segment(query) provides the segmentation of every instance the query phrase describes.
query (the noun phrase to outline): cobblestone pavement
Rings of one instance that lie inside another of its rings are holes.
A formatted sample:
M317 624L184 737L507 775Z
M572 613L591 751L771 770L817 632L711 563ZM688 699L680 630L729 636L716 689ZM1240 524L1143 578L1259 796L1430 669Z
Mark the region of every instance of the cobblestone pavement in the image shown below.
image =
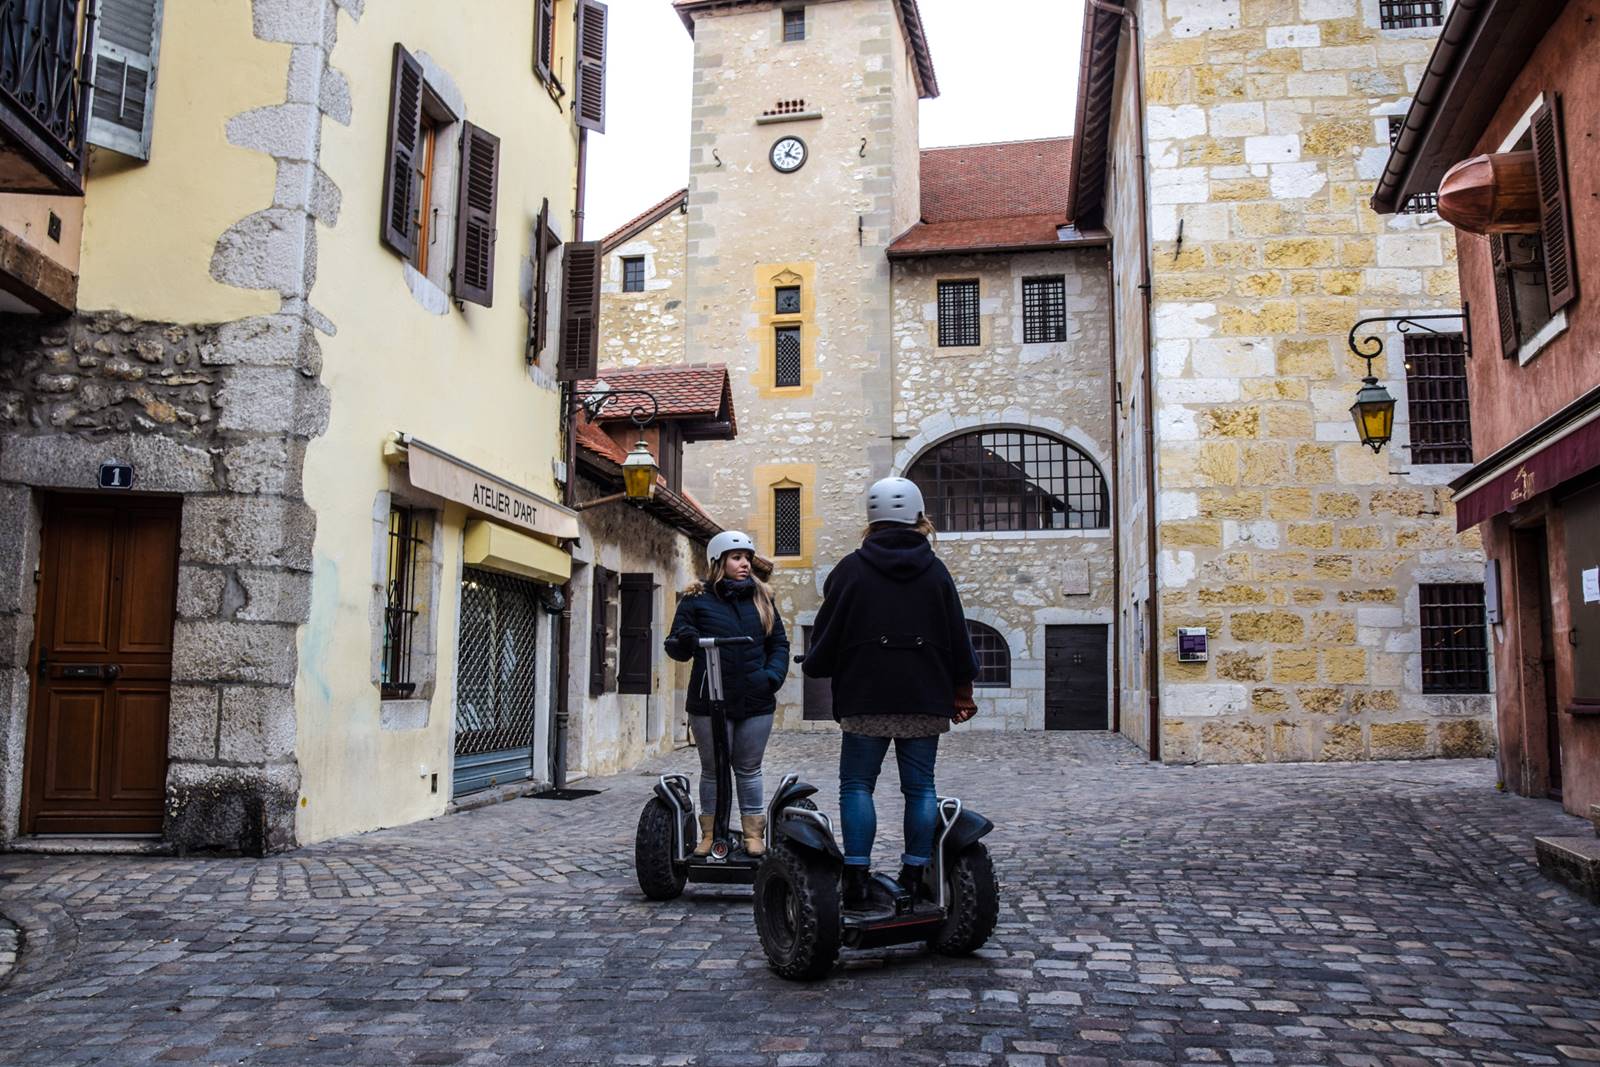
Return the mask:
M23 929L22 959L0 992L0 1063L49 1064L170 1062L276 1064L1042 1064L1161 1063L1394 1065L1600 1063L1600 912L1537 876L1531 834L1584 831L1553 804L1498 794L1486 762L1211 768L1152 767L1120 741L1100 735L968 735L944 743L939 782L997 821L990 840L1003 887L1000 926L980 957L950 961L906 948L851 955L827 982L797 987L768 973L753 930L747 889L697 890L665 906L643 901L632 879L633 823L652 783L644 772L594 782L604 793L568 803L527 799L262 860L0 855L0 909ZM768 754L769 773L802 768L836 807L835 737L779 735ZM892 760L880 788L883 862L898 848ZM679 753L650 770L690 767L693 753Z

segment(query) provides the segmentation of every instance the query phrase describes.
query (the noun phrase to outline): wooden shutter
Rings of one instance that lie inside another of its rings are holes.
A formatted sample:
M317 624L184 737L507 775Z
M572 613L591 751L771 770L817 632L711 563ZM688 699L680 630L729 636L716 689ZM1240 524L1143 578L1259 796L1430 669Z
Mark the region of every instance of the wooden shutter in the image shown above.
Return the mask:
M536 74L548 85L553 79L554 0L537 0L535 19L535 40L534 45Z
M1550 310L1553 315L1577 297L1577 283L1572 245L1571 213L1565 163L1559 95L1552 95L1530 120L1537 177L1546 283Z
M618 691L622 693L648 694L651 690L653 639L653 605L655 585L653 575L626 573L621 575L620 596L621 603L619 629Z
M1495 301L1502 358L1511 359L1516 357L1519 349L1518 327L1511 275L1508 266L1508 254L1506 238L1501 234L1493 234L1489 237L1491 261L1495 292Z
M598 364L598 325L600 306L601 243L597 242L570 242L566 247L563 262L563 283L560 362L558 378L563 381L591 379L596 376Z
M604 134L605 123L606 26L608 15L607 5L596 0L579 0L577 39L577 63L574 108L577 125Z
M154 101L164 0L96 0L95 52L88 132L88 142L143 161L149 158L153 123Z
M606 690L606 663L609 640L607 617L611 573L604 568L595 565L592 583L593 595L591 609L590 631L591 641L590 653L589 690L591 696L601 696Z
M461 177L459 182L453 291L458 299L489 307L493 296L498 174L500 139L469 122L464 122L461 146Z
M417 248L417 201L421 188L420 160L423 77L422 66L397 42L394 51L383 198L383 216L380 230L382 242L408 260L415 256Z
M548 310L547 297L547 262L551 249L548 243L549 223L549 198L544 198L535 221L535 230L533 239L534 257L534 287L530 302L532 321L529 339L528 363L537 363L541 357L546 343Z

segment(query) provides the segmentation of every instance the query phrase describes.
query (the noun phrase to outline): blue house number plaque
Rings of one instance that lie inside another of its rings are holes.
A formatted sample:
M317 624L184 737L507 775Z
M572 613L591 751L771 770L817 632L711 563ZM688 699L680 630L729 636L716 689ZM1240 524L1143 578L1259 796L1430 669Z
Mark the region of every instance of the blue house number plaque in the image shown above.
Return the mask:
M109 490L124 490L131 489L134 479L134 470L133 465L112 460L107 460L100 465L98 475L98 484L100 489Z

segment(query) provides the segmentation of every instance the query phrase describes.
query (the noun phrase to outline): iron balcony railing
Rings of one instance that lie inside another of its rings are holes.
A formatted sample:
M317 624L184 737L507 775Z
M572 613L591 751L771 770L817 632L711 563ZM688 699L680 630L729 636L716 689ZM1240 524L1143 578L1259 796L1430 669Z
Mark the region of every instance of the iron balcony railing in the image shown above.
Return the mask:
M94 0L0 0L0 130L6 143L0 146L0 191L81 194L83 166L87 140L89 73L92 67Z

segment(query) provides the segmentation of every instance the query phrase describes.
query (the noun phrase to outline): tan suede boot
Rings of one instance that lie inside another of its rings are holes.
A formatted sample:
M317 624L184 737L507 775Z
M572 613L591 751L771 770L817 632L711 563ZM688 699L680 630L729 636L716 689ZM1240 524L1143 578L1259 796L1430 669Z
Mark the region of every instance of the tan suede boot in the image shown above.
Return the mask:
M741 822L744 839L745 852L751 856L760 856L764 854L765 844L766 817L762 815L741 815Z
M714 815L703 814L698 817L701 835L700 839L693 852L695 856L707 856L712 848L715 819Z

